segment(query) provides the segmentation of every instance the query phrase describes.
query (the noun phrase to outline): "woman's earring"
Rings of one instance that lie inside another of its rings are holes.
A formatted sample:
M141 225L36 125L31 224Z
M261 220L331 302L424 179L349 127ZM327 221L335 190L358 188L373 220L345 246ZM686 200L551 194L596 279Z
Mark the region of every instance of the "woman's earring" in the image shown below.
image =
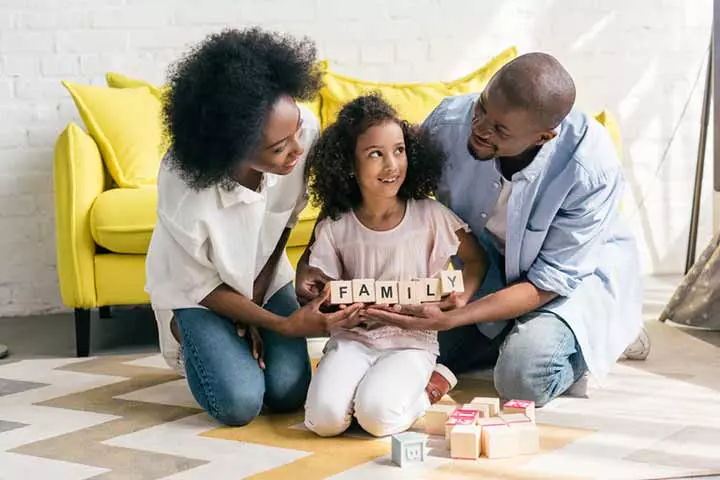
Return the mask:
M351 178L355 177L355 176L354 172L351 171L349 175Z

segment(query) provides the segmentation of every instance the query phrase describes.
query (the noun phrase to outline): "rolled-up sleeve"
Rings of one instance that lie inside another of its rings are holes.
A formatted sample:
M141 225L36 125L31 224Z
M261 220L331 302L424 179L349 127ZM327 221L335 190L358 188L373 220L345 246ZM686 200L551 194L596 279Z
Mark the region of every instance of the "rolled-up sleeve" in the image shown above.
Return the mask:
M527 280L540 289L556 293L561 296L569 296L585 277L596 271L599 261L599 246L604 240L608 226L618 213L623 187L622 175L619 167L591 176L582 171L578 182L570 192L563 206L551 223L537 258L527 273Z

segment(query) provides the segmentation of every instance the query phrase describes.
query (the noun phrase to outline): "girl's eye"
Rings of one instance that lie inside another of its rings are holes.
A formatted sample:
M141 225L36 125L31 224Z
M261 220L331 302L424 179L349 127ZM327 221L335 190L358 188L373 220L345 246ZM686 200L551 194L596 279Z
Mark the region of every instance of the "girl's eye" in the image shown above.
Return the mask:
M374 158L381 157L382 155L381 151L377 150L375 150L370 152L369 156Z
M397 146L396 153L399 154L404 154L406 150L406 147L404 146L399 146L398 148Z
M272 153L275 154L279 154L283 152L286 148L287 147L287 143L284 144L272 150Z

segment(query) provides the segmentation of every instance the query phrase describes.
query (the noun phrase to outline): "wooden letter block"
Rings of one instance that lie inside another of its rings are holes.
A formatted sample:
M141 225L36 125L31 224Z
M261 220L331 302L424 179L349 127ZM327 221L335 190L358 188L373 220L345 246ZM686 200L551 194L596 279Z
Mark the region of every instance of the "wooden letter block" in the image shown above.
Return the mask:
M452 458L463 459L477 459L480 455L480 448L481 428L477 425L457 425L452 428L450 435L450 449Z
M410 463L424 462L425 456L425 437L419 434L412 432L406 432L392 436L392 442L391 457L394 464L403 467Z
M436 278L426 278L418 280L418 296L420 302L430 302L437 301L441 300L440 289L440 280Z
M453 427L457 425L476 425L479 417L478 411L461 409L456 409L451 415L447 421L445 427L445 438L449 443L450 437L450 433Z
M398 304L398 282L390 281L375 281L375 301L379 304Z
M534 454L538 452L540 447L540 440L539 429L536 424L528 420L525 422L518 422L508 423L509 427L517 433L518 439L518 454L523 455Z
M470 402L470 404L488 405L490 409L490 412L488 416L492 417L496 416L500 413L500 402L499 398L493 397L474 397Z
M479 415L479 418L486 418L492 416L491 413L490 405L486 404L470 403L462 406L462 409L466 410L470 410L477 411Z
M439 404L434 404L426 412L424 418L424 429L427 434L443 436L445 433L445 425L451 414L455 411L457 407L453 405Z
M364 303L370 303L375 302L376 298L375 289L375 281L372 279L352 279L353 302Z
M532 420L524 414L520 413L506 414L504 413L497 416L501 419L507 424L518 423L532 423Z
M458 270L444 270L440 272L440 294L443 296L449 295L451 292L464 293L464 287L462 271Z
M525 415L529 418L534 422L535 420L535 404L533 401L521 400L517 400L513 399L506 402L503 407L503 412L508 414L513 413L521 413Z
M349 304L353 303L352 285L352 281L330 281L331 295L331 304Z
M482 424L482 454L488 458L503 458L512 457L518 455L519 443L518 439L519 435L517 430L511 428L500 420L501 424Z
M418 299L417 288L418 283L415 281L400 281L399 284L399 299L398 303L403 304L416 304L420 303Z

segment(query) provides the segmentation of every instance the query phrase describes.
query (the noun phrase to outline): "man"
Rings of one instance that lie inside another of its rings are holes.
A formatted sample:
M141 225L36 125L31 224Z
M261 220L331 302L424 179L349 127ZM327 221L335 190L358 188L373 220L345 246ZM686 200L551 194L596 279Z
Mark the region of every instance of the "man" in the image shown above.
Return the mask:
M540 406L567 391L575 382L583 383L586 370L602 378L641 330L642 289L637 248L632 235L618 214L623 188L622 169L610 137L601 124L574 108L575 86L569 74L553 56L533 52L519 57L502 68L491 80L482 93L446 98L429 116L423 125L448 153L448 165L436 197L468 223L489 254L491 263L483 286L466 306L445 312L436 305L405 306L392 308L370 307L362 316L403 327L439 330L441 355L438 361L458 373L494 365L494 384L501 397L533 400ZM312 276L304 266L298 269L298 294L307 296ZM431 377L429 388L437 397L447 391L448 386Z

